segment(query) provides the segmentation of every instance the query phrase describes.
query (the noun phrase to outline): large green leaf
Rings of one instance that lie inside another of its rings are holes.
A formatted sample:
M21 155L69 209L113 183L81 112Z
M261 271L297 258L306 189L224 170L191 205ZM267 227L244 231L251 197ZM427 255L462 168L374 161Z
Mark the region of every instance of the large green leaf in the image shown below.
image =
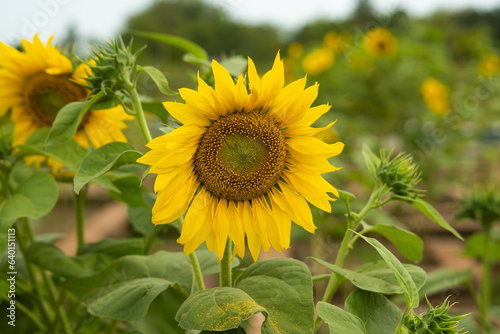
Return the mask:
M127 321L139 320L147 314L150 305L157 295L169 288L173 288L187 297L187 291L192 291L194 284L193 275L188 256L181 253L173 253L160 251L152 255L147 256L139 255L128 255L115 260L110 266L98 274L89 277L69 279L65 282L67 289L77 296L88 308L89 312L97 316L106 317Z
M57 114L49 133L46 142L47 146L63 143L71 139L75 135L84 115L92 105L102 99L107 99L104 92L100 92L86 102L72 102L63 107Z
M60 249L52 244L45 242L36 242L30 246L26 255L29 260L36 265L46 270L50 271L56 276L71 278L86 277L95 274L97 270L102 270L105 266L109 264L111 258L95 254L91 254L77 257L69 257L63 253Z
M459 239L463 240L463 238L441 215L433 206L418 196L417 198L411 200L409 203L430 219L439 225L439 226L455 235Z
M308 267L300 261L288 258L276 258L257 262L248 267L236 280L234 286L244 291L259 305L267 309L268 315L261 332L265 334L274 333L312 333L314 313L312 282L312 278Z
M189 297L186 301L179 309L176 318L182 328L187 329L194 329L214 331L223 331L236 328L244 321L250 318L251 316L260 312L267 314L266 309L258 304L246 293L242 289L227 287L203 290L196 293Z
M401 310L394 304L381 294L362 290L354 290L348 297L345 302L345 310L359 317L363 322L366 329L366 334L396 333L395 332L402 316Z
M74 178L74 191L78 194L82 187L89 182L109 171L128 164L135 164L137 159L143 154L135 150L133 146L127 143L117 142L112 142L90 152L84 157L78 170Z
M407 307L416 308L419 304L418 290L416 286L415 282L403 264L383 245L377 240L372 238L365 237L360 235L365 241L375 248L382 258L384 260L395 275L399 285L403 291L406 298L407 303Z
M141 207L149 209L149 207L144 199L145 188L141 187L141 180L137 175L133 174L127 174L123 175L120 175L112 180L113 185L119 190L119 192L110 190L110 196L112 199L126 203L129 208Z
M337 274L351 282L352 284L361 289L386 294L403 294L404 292L399 283L392 269L383 261L379 261L365 264L354 271L342 268L319 259L311 258L313 260L325 266ZM425 272L419 267L409 264L404 264L403 266L412 276L418 284L416 286L420 287L425 283Z
M132 327L137 329L144 333L151 334L186 334L186 331L180 327L175 319L175 315L180 307L186 299L186 296L175 289L169 288L158 295L151 304L146 316L132 323Z
M41 218L51 211L57 202L58 194L57 184L51 175L47 173L35 173L23 181L14 191L13 195L0 203L0 218L3 222L2 227L9 227L18 218L24 217L36 219Z
M318 316L326 323L327 323L330 329L330 334L344 333L355 334L363 334L367 333L364 323L359 317L340 308L336 306L323 302L318 302L316 310L317 308Z
M399 251L399 252L409 260L417 262L422 258L423 248L423 243L421 239L416 234L402 229L396 226L380 224L367 228L363 232L373 232L382 235L390 241Z

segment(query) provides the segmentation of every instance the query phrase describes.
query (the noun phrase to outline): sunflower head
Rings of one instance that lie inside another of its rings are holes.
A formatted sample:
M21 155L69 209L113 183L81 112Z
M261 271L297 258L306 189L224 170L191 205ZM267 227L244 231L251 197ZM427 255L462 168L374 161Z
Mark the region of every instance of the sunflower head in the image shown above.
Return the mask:
M398 45L397 39L392 34L388 29L381 27L376 27L367 32L362 39L362 43L363 47L367 53L373 56L378 57L390 57L396 54Z
M434 78L427 78L422 84L420 90L424 101L430 110L435 114L441 116L445 114L449 111L450 107L449 98L449 88L438 80Z
M485 230L488 230L494 221L500 221L500 194L498 187L490 186L475 186L468 195L464 197L461 204L461 208L456 218L461 219L468 218L480 222Z
M308 202L325 211L331 211L330 203L338 193L320 174L337 170L326 159L341 153L343 143L326 144L313 136L331 127L317 128L310 127L320 116L329 110L329 105L311 106L317 95L317 85L305 89L306 78L300 79L284 87L284 65L278 54L271 70L260 78L251 59L249 59L247 81L241 74L236 80L216 61L211 62L216 84L214 89L198 77L198 90L180 89L180 94L186 103L165 102L163 106L184 125L171 132L153 140L147 145L152 149L137 161L152 166L149 172L158 174L155 183L157 197L153 211L153 224L170 223L185 214L185 220L178 242L184 245L184 253L191 253L203 243L221 258L228 238L233 241L236 253L243 258L245 253L246 239L252 256L256 260L262 247L266 252L272 247L279 251L289 247L291 220L311 233L315 230Z
M416 198L422 191L414 188L421 180L421 174L417 165L413 163L413 159L411 155L407 155L403 153L399 153L396 157L391 160L390 157L390 153L381 150L380 163L376 168L376 174L379 180L388 187L393 194L404 197Z
M499 57L495 54L488 54L482 58L478 65L477 72L478 70L479 75L486 77L490 77L500 72L500 57Z
M13 146L24 144L30 135L38 129L44 127L51 127L59 111L70 102L83 101L89 96L90 91L84 87L85 79L89 77L90 70L85 64L81 64L75 68L69 58L64 55L55 47L51 45L52 36L44 46L36 34L32 42L25 40L21 40L22 51L16 49L0 42L0 87L5 87L0 93L0 116L10 110L10 116L14 123ZM121 107L87 112L79 125L74 139L85 148L91 145L98 147L113 141L127 141L122 132L126 125L121 121L130 118ZM37 166L46 159L38 156L26 158L27 163L31 162ZM48 160L48 164L53 167L57 165L55 161Z
M305 56L302 62L302 66L305 72L313 75L317 75L329 69L333 64L335 60L335 54L333 50L325 47L321 47L313 50Z

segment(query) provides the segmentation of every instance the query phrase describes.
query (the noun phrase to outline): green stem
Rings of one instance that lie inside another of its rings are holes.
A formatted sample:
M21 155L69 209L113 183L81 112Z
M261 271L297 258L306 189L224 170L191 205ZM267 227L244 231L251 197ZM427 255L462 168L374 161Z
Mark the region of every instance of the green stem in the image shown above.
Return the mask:
M199 290L205 290L205 286L203 276L199 262L197 256L195 252L193 252L189 254L189 255L197 284ZM179 226L179 230L182 231L183 222L184 220L182 216L177 220Z
M380 197L382 196L385 190L384 187L379 187L378 181L368 201L362 210L358 214L354 213L351 213L349 204L346 202L346 207L348 212L347 219L347 229L344 235L336 259L335 264L341 268L352 244L351 240L353 237L354 231L369 211L379 206ZM341 278L337 274L333 272L331 276L322 299L323 302L329 302L342 282ZM317 315L315 322L315 331L317 331L322 321Z
M32 312L30 311L28 307L21 303L20 301L16 300L15 305L15 307L28 316L33 322L40 330L42 332L46 332L46 326L42 323L40 321L36 315ZM8 303L10 302L10 298L9 300L6 295L0 294L0 297L6 301Z
M31 240L31 236L27 233L28 227L29 223L28 219L24 218L17 222L17 229L19 237L15 239L18 242L21 252L26 260L26 270L28 279L32 286L36 296L35 300L38 305L42 318L46 325L46 327L51 327L52 323L51 316L49 315L49 311L44 298L42 295L41 289L35 273L35 269L33 265L28 261L26 256L27 252L28 244Z
M149 235L145 238L144 247L144 254L147 256L156 238L156 234L152 234L154 235Z
M404 312L400 320L397 328L395 333L398 334L402 333L403 323L404 325L404 320L407 314L410 309L408 301L407 301Z
M115 319L110 322L105 330L104 334L110 334L114 333L118 324L118 320Z
M152 139L145 117L141 102L135 86L129 82L127 77L126 85L125 83L125 88L130 95L132 102L133 109L138 122L142 133L146 143L149 143Z
M491 333L491 327L489 321L489 310L491 303L491 262L492 242L492 238L491 227L484 230L485 239L484 252L482 260L482 278L481 287L480 310L481 316L483 324L483 328L485 333Z
M232 247L230 239L228 237L226 244L224 254L222 259L220 262L220 287L231 287L232 285L231 269Z
M57 318L58 318L62 325L66 334L72 334L73 332L70 324L67 317L65 310L59 302L59 297L54 283L52 279L44 270L40 270L42 274L43 279L48 289L50 301L51 301L56 313ZM30 243L34 243L35 237L32 228L27 219L23 219L23 229L26 236Z
M75 208L76 219L77 231L77 243L79 247L85 243L85 214L86 192L86 186L81 189L80 194L75 194L74 198Z

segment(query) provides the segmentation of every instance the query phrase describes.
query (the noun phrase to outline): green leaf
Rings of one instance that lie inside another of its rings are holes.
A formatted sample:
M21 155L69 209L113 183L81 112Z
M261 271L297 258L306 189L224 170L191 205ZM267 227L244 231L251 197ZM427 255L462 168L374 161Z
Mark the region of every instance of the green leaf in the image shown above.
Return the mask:
M179 94L175 92L170 89L168 82L166 78L163 73L154 67L150 66L146 66L142 67L138 65L137 66L137 72L143 72L150 76L150 77L154 82L160 91L161 92L166 95L176 95Z
M77 131L77 129L84 115L89 109L94 104L106 96L104 92L100 92L86 102L72 102L63 107L57 114L49 133L45 143L46 146L63 143L73 138Z
M459 271L444 269L445 268L435 270L427 274L427 278L424 285L419 289L419 297L421 300L425 298L425 296L431 296L437 293L448 291L453 289L457 287L462 287L466 285L472 278L472 269L468 269ZM404 300L400 300L397 295L393 300L394 303L404 302Z
M17 218L25 217L35 219L41 218L51 211L57 202L58 194L57 184L51 175L47 173L35 173L23 181L15 190L12 196L8 198L0 204L0 215L2 222L2 226L6 228L10 227Z
M356 199L356 196L353 194L349 192L342 190L338 189L339 197L339 198L345 202L347 202L353 199Z
M163 105L161 101L148 100L145 96L145 98L141 98L141 102L144 112L151 114L153 114L157 116L163 124L167 124L168 122L168 117L169 115L167 111Z
M258 262L251 265L235 280L234 286L244 291L259 305L267 309L268 315L262 327L262 333L295 333L312 334L314 313L312 282L312 278L308 267L300 261L288 258L277 258Z
M143 239L139 238L132 238L128 239L108 239L93 243L88 243L81 245L78 249L78 255L82 255L94 253L98 253L107 254L115 257L119 257L127 255L138 255L143 254Z
M91 314L102 317L108 317L125 321L133 321L138 320L146 315L150 305L157 295L171 287L187 297L187 291L192 291L194 284L193 275L188 256L181 253L172 253L161 251L148 256L140 255L132 255L124 256L116 260L107 268L98 274L89 277L68 279L65 283L67 289L77 296L88 308Z
M74 191L78 194L82 187L89 182L109 171L128 164L135 164L137 159L141 157L143 154L135 150L133 146L127 143L117 142L111 142L95 150L91 151L84 157L78 170L74 178Z
M135 231L136 231L146 236L158 234L157 233L161 230L168 226L167 224L163 225L154 225L152 222L152 208L155 201L155 197L150 194L143 192L142 195L142 199L146 205L146 207L142 206L131 207L127 207L128 217Z
M133 30L130 32L134 35L158 41L181 49L192 54L194 56L198 58L203 60L207 60L208 56L206 52L203 48L191 41L187 39L180 37L172 35L159 33L149 32L145 32Z
M480 258L484 257L485 247L485 237L483 233L475 233L470 236L466 239L465 246L465 250L464 255L469 257ZM492 243L491 252L490 256L496 259L500 259L500 240L499 235L492 235Z
M145 316L152 302L158 295L174 284L170 281L158 278L150 278L141 278L133 279L122 284L118 284L111 287L104 293L87 304L88 313L102 317L107 317L124 321L131 321L139 319Z
M461 240L464 238L451 226L449 224L433 206L421 198L417 197L408 203L410 204L436 223L441 227L455 235L455 236Z
M342 268L319 259L313 258L309 258L323 265L342 277L348 280L357 287L364 290L386 294L403 294L404 292L391 268L383 261L378 261L365 264L354 271ZM410 273L418 283L418 286L422 286L425 281L425 272L420 268L416 266L408 264L403 264L404 268Z
M377 224L368 228L363 231L366 232L372 232L377 233L383 236L389 240L399 251L404 256L409 260L417 262L422 258L423 248L423 241L416 234L402 229L396 226L393 226L381 224Z
M375 248L389 267L394 273L399 284L402 289L407 301L407 306L413 308L418 307L419 303L418 290L414 281L409 273L403 264L383 245L376 239L370 238L360 235L365 241Z
M31 262L43 269L51 271L54 275L67 278L73 278L90 276L90 275L95 274L95 265L87 265L89 261L94 261L98 259L85 259L79 258L77 259L69 257L63 253L60 249L52 244L44 242L37 242L32 244L28 250L26 256ZM103 262L103 258L99 258L99 262Z
M15 194L8 198L4 201L0 203L0 215L2 222L2 228L8 228L14 224L15 220L22 217L28 217L36 210L31 202L26 196L19 194Z
M181 293L177 290L172 288L169 288L158 295L158 296L152 303L145 317L138 320L132 323L132 327L137 329L144 333L151 334L186 334L186 331L180 327L175 319L175 315L180 307L186 299L186 296Z
M323 302L318 302L316 309L317 309L318 315L324 322L328 324L331 334L343 333L356 334L363 334L367 333L363 321L359 317L344 310L336 306Z
M15 191L15 194L23 195L31 201L34 211L26 217L36 219L44 216L52 210L56 203L58 198L58 191L57 184L51 174L45 173L35 173L21 184L18 187Z
M361 290L354 290L348 297L345 302L345 311L350 312L361 319L366 329L366 334L395 333L400 320L402 316L401 310L384 296L378 293Z
M244 72L247 67L248 63L247 59L246 58L239 55L234 55L236 56L230 56L232 57L222 59L220 63L233 77L237 77Z
M380 158L377 157L370 149L367 144L363 144L362 153L363 156L368 169L370 173L373 177L377 179L378 178L376 170L378 165L380 165Z
M177 312L176 319L181 327L185 329L193 329L215 331L222 331L236 328L244 321L250 318L251 316L260 312L267 314L266 309L258 304L247 294L238 288L224 287L204 290L196 293L189 297Z
M115 200L120 201L127 204L129 208L142 207L149 209L143 197L145 190L141 185L141 181L139 177L133 174L130 174L123 177L120 177L112 181L114 185L120 192L110 191L110 197Z

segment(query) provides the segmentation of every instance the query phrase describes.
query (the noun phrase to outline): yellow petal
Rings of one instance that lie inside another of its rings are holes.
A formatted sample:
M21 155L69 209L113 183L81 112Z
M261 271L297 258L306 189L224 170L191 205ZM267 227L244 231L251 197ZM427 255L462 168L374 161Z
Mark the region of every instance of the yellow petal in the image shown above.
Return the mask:
M217 256L219 260L222 259L229 234L230 227L231 221L235 218L229 216L227 200L220 198L214 216L212 224L213 224L213 231L215 236L216 250Z
M238 203L242 206L242 213L243 225L246 233L248 245L251 255L255 263L258 259L259 253L260 253L261 245L259 234L254 225L254 219L251 204L247 201L243 201Z
M283 192L280 192L275 189L273 191L274 199L279 206L286 212L290 214L293 221L298 225L302 227L307 231L313 234L316 228L314 224L312 214L308 204L304 198L300 195L286 183L280 181L278 184Z
M173 102L163 102L163 105L168 112L175 118L184 124L195 124L205 126L211 125L209 119L200 112L198 108L191 107L183 103Z

